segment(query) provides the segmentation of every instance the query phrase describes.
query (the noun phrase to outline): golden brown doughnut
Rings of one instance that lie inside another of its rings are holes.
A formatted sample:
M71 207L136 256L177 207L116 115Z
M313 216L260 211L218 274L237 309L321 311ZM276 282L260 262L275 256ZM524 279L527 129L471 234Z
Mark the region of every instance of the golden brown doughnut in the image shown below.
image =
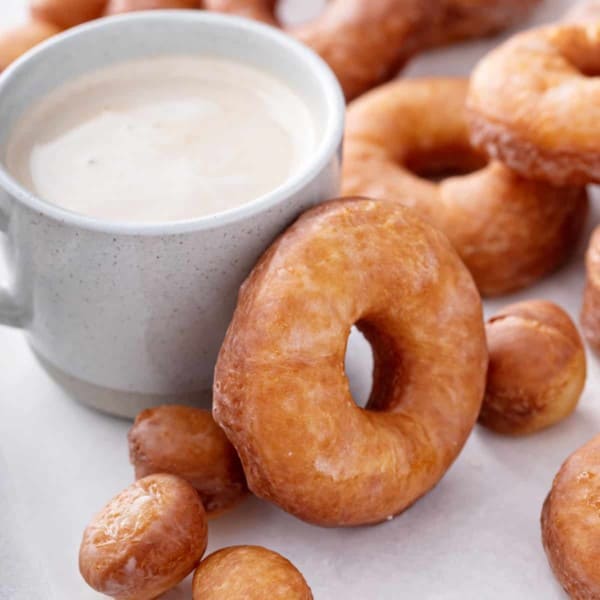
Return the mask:
M596 352L600 352L600 227L597 227L594 231L590 240L586 255L586 281L581 318L582 329L585 337L588 342Z
M363 195L399 202L416 210L421 216L446 234L471 272L481 293L487 295L503 294L523 287L555 269L565 261L582 231L588 205L586 191L581 188L557 188L523 179L495 160L485 166L486 159L470 147L464 103L468 82L461 79L398 80L377 88L352 103L348 108L343 171L342 192L347 195ZM421 178L421 174L443 174L449 170L470 174L449 177L436 182Z
M102 511L95 516L84 532L79 555L79 565L82 576L91 587L118 600L150 600L176 585L196 567L205 551L207 543L207 526L206 517L200 498L192 486L181 478L166 474L156 474L139 480L111 500Z
M11 63L36 45L57 34L61 31L57 26L41 21L31 21L14 28L0 32L0 71L6 69Z
M210 412L192 407L173 405L166 405L142 411L137 417L128 435L131 462L134 466L136 478L141 478L154 473L170 473L186 479L199 493L208 516L213 517L235 505L247 495L245 477L237 454L223 432L214 421Z
M203 560L195 573L193 581L193 600L312 600L313 596L309 587L302 575L291 562L273 551L257 546L238 546L223 549L214 553Z
M507 306L487 322L486 329L489 357L486 391L479 422L489 428L504 434L522 434L534 432L552 425L565 418L575 409L585 383L586 373L586 362L583 344L575 326L566 312L553 303L539 300L529 300Z
M561 467L553 482L552 488L544 504L541 517L542 537L547 557L555 575L572 600L597 600L600 595L600 436L597 436L570 456Z
M376 523L398 514L433 487L458 455L478 416L484 391L487 356L480 298L470 275L444 235L398 204L355 198L327 202L307 212L269 248L242 287L234 316L225 338L215 369L213 414L239 453L251 491L306 521L331 526ZM371 343L375 359L373 387L367 411L353 403L344 369L347 336L355 323Z
M97 18L101 16L108 0L30 0L30 12L33 18L51 23L62 29L66 29Z
M109 0L105 13L107 15L111 15L125 13L135 11L162 9L192 9L199 8L199 0Z
M594 76L600 73L600 20L586 26L577 22L541 28L517 35L482 59L473 73L468 100L471 135L474 145L526 177L559 185L579 185L600 181L600 78Z

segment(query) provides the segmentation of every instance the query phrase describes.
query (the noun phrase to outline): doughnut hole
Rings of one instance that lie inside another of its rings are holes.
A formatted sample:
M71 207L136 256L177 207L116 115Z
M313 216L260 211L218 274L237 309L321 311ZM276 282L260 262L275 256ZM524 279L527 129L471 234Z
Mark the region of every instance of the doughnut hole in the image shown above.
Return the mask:
M312 600L312 593L303 576L293 564L281 555L262 547L254 546L237 546L220 550L207 557L196 570L193 581L193 600Z
M508 434L527 434L543 429L561 421L575 409L585 383L586 371L585 353L581 339L570 317L559 306L546 301L531 300L511 305L489 320L486 326L489 355L489 363L485 396L479 419L481 424L499 433Z
M200 499L193 487L181 478L166 474L150 475L137 481L111 500L92 520L84 532L79 555L79 566L82 576L93 589L119 600L151 600L178 584L196 567L205 551L207 543L207 525L205 512Z
M247 496L247 489L244 474L237 454L223 432L214 421L210 412L189 406L165 405L141 411L128 434L130 461L135 469L135 476L139 479L155 473L169 473L185 479L197 490L209 518L215 517L236 505Z

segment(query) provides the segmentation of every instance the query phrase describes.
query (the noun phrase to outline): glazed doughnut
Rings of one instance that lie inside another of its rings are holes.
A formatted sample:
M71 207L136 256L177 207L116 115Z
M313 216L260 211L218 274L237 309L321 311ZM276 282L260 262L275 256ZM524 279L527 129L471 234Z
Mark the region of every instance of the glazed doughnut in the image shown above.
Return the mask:
M600 548L598 541L600 534L600 438L599 435L570 456L561 467L553 482L552 488L544 504L541 517L542 537L547 557L556 577L572 600L594 600L600 597Z
M486 391L479 422L487 427L500 433L511 434L526 434L548 427L562 420L575 409L585 383L586 373L586 362L583 344L575 326L565 311L553 303L539 300L529 300L507 306L487 322L486 329L489 357Z
M193 600L312 600L313 596L309 587L302 575L291 562L275 552L256 546L238 546L220 550L207 557L196 570L193 581Z
M20 26L0 32L0 72L7 68L11 63L23 54L38 44L57 34L61 31L57 26L41 21L30 21Z
M594 231L590 240L586 255L586 269L587 273L581 318L582 329L585 337L588 342L596 352L600 352L600 227L597 227Z
M557 188L523 179L495 160L485 166L486 158L470 147L464 104L468 82L461 79L423 79L392 82L373 90L350 105L348 110L344 156L342 190L345 195L363 195L399 202L416 210L421 216L446 234L471 272L481 293L488 296L506 293L523 287L557 268L569 255L582 230L587 212L587 194L583 188ZM449 170L468 173L474 169L480 169L469 174L442 179L436 183L420 176L443 174Z
M200 498L192 486L181 478L166 474L159 474L140 479L110 501L106 506L92 521L85 530L79 553L79 565L82 576L91 587L118 600L150 600L176 585L196 567L205 551L207 543L207 526L205 513Z
M458 455L477 418L484 392L487 356L480 298L470 275L444 236L399 204L356 198L328 202L307 212L269 248L240 290L239 300L216 364L212 413L238 451L252 492L302 519L319 525L346 526L379 522L399 513L433 487ZM353 403L344 369L347 336L355 323L371 343L375 359L373 390L366 411Z
M186 479L199 493L208 516L213 517L235 505L247 495L247 489L242 468L234 448L214 421L210 412L191 407L174 405L166 405L145 410L138 415L128 435L131 462L134 466L136 478L141 478L154 473L170 473Z
M586 26L579 23L571 23L537 29L517 35L485 57L477 66L472 76L468 104L472 140L475 146L483 150L491 157L500 159L511 168L526 177L559 185L579 185L600 181L600 79L594 76L600 73L600 20Z
M162 9L192 9L199 8L198 0L109 0L105 13L107 15L111 15L125 13L135 11Z
M100 17L108 0L30 0L30 12L33 19L40 20L51 23L62 29L66 29Z

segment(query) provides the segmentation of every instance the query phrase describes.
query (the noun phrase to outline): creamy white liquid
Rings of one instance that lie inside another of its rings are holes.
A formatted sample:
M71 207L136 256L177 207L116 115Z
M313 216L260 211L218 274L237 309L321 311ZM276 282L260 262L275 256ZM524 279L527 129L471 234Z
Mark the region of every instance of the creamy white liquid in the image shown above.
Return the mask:
M110 221L153 222L189 219L227 210L251 201L278 187L301 168L315 147L316 131L308 107L286 84L261 70L229 60L183 56L170 56L123 63L82 77L54 91L26 113L14 130L7 148L7 167L19 181L42 199L78 213Z

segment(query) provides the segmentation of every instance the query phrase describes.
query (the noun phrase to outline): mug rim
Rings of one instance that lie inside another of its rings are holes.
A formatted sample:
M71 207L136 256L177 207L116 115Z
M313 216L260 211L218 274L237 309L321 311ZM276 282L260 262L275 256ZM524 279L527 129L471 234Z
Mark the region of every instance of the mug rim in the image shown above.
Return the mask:
M173 21L196 21L222 28L237 29L240 34L249 34L265 38L274 46L281 47L309 65L320 87L327 113L325 126L322 130L322 138L316 150L301 168L277 188L237 207L220 212L190 219L160 222L112 221L95 218L63 208L42 199L19 183L8 171L3 161L0 161L0 186L18 202L30 208L62 223L83 229L123 235L141 235L174 234L211 229L246 219L276 206L305 187L322 171L337 152L343 139L345 116L345 99L338 80L326 62L311 49L283 32L275 28L250 19L224 14L198 10L151 10L101 18L65 31L34 47L9 66L0 76L0 94L9 86L16 75L26 68L31 60L55 46L98 29L107 29L124 22Z

